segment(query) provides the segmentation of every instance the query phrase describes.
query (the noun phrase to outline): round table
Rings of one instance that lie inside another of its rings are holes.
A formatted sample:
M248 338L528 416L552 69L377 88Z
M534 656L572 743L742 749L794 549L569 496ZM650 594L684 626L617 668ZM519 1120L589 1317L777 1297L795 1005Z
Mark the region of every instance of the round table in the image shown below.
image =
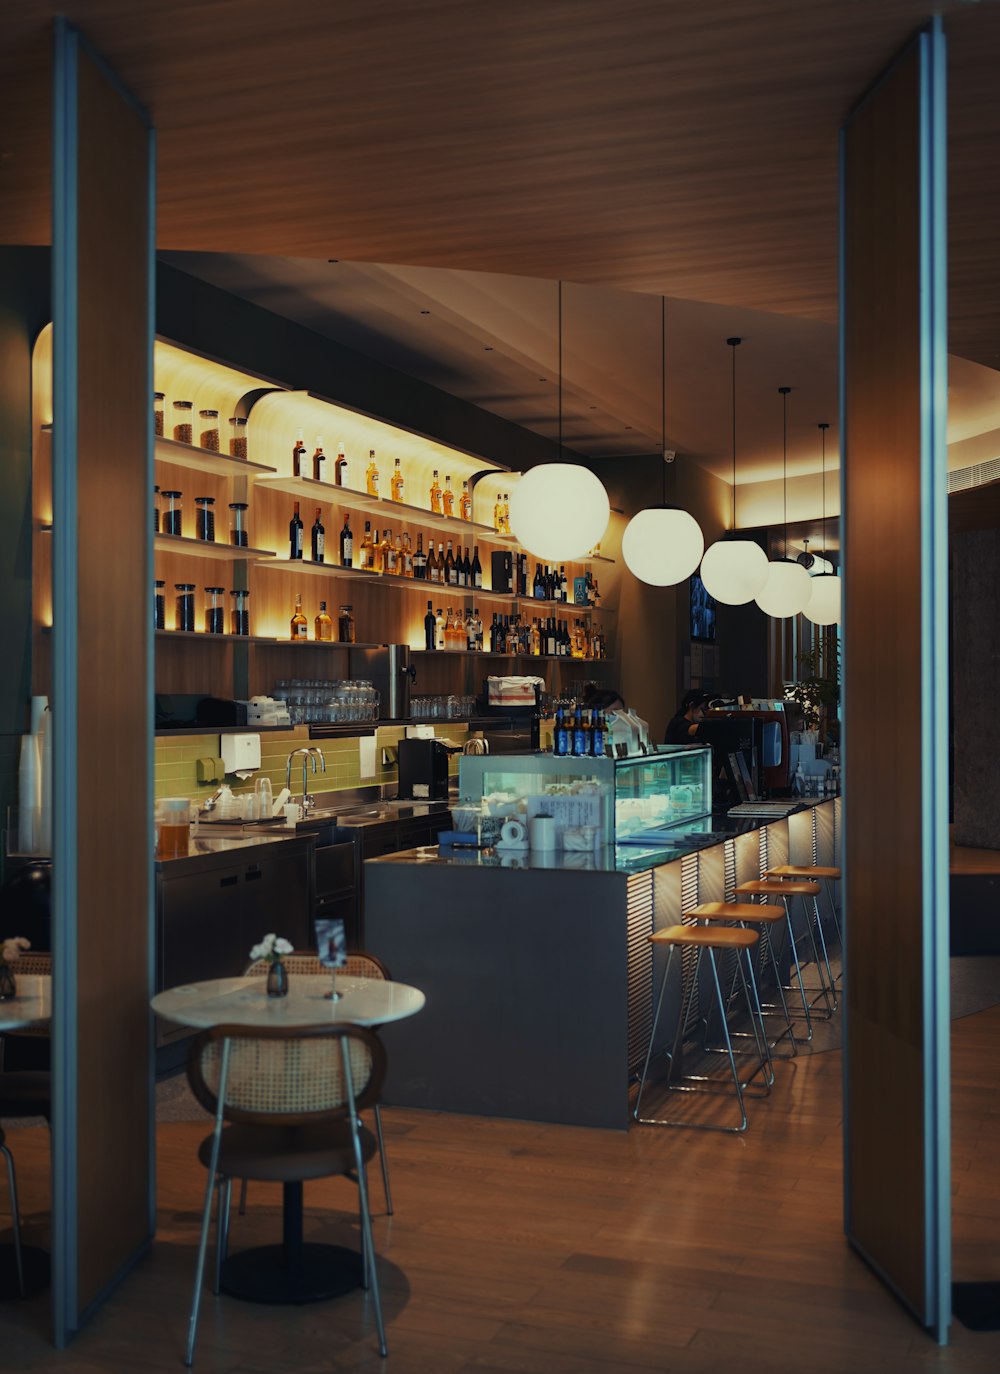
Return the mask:
M0 1002L0 1032L48 1026L51 1019L51 979L49 975L18 975L15 966L16 996ZM37 1247L22 1244L22 1258L26 1296L32 1296L48 1285L50 1264L48 1254ZM18 1296L16 1261L13 1245L2 1245L0 1249L0 1298Z
M177 1023L203 1029L222 1024L248 1027L303 1026L351 1023L373 1027L413 1015L425 1005L424 993L406 984L337 974L337 1001L327 997L332 981L320 975L290 975L287 997L269 997L264 976L221 979L180 986L157 994L150 1003L155 1013ZM301 1304L336 1296L361 1286L363 1277L360 1253L347 1247L303 1242L303 1184L292 1182L283 1184L283 1244L254 1247L227 1258L222 1269L222 1289L236 1297L268 1303Z

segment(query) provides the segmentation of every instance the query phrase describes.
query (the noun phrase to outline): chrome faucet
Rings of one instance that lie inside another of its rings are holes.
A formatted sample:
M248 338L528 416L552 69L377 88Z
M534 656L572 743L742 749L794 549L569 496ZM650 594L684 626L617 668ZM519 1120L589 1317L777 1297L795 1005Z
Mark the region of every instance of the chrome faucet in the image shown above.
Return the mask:
M313 804L313 799L308 796L308 774L310 762L314 775L318 769L314 752L310 747L299 747L289 754L286 767L286 786L291 792L291 776L293 760L300 755L302 759L302 799L301 804L304 812L310 809Z

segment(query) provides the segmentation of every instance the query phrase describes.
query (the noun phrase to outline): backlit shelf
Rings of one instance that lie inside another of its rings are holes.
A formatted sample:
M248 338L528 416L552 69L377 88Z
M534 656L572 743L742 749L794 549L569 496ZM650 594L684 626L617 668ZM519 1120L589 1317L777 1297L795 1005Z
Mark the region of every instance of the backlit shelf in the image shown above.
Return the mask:
M256 562L276 558L272 551L182 536L160 533L155 535L155 549L159 552L171 552L197 557L232 561L249 559Z

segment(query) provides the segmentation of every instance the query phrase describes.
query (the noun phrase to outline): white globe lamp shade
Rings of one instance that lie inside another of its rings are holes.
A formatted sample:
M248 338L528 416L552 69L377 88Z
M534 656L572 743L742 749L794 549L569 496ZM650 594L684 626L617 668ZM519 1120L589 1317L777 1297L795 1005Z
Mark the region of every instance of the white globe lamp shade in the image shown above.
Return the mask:
M828 625L840 622L842 602L841 595L841 580L837 574L821 574L811 580L811 596L804 613L809 620L818 625Z
M769 563L767 581L755 598L757 605L767 614L775 618L786 618L804 611L810 599L812 588L812 583L805 569L795 561L787 559L778 559Z
M630 571L640 580L655 586L675 585L690 576L698 566L704 550L704 537L699 525L687 511L670 507L655 507L641 511L629 521L622 538L622 556Z
M740 605L752 601L763 588L768 578L769 567L766 554L761 546L752 540L736 539L724 539L713 543L705 553L702 560L700 574L707 591L719 602L731 605Z
M575 463L540 464L529 470L515 485L510 495L510 524L512 533L526 550L549 563L584 557L604 536L610 517L609 498L600 480L588 469Z

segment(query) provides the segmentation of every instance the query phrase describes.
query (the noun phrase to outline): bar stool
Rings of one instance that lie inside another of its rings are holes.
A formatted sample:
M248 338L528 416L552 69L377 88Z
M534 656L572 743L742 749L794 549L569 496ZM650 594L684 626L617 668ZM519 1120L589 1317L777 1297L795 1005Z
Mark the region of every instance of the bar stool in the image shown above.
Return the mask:
M731 902L701 903L683 915L697 920L735 922L744 927L748 924L759 925L762 974L765 957L769 959L775 978L786 1029L767 1044L772 1052L782 1038L788 1037L790 1053L784 1057L798 1057L793 1027L770 934L770 927L786 920L785 906ZM754 994L763 1025L763 1006L753 969L753 961L747 953ZM732 1032L734 1038L747 1033Z
M841 926L833 891L833 884L841 880L841 870L839 866L815 866L786 864L767 871L766 877L793 878L800 878L819 882L825 888L834 928L843 959L843 939ZM818 911L816 911L817 921L819 921Z
M770 1066L766 1032L749 994L740 956L758 943L758 933L741 927L712 928L704 926L675 925L650 935L650 944L669 946L669 953L653 1020L649 1044L640 1080L633 1116L638 1123L735 1133L745 1132L748 1124L745 1103L745 1089L753 1077ZM718 999L725 1051L728 1059L740 1115L739 1125L725 1126L639 1115L675 949L694 948L698 951L694 974L689 985L687 997L682 994L676 1030L670 1051L665 1054L668 1060L667 1090L685 1092L716 1092L722 1085L706 1075L678 1075L678 1081L671 1083L670 1079L683 1037L689 1010L688 1001L691 991L697 988L702 956L708 951L714 987L714 997ZM716 960L716 951L734 950L755 1037L760 1026L758 1043L759 1055L757 1066L744 1082L740 1077L730 1036L726 1003L723 999Z
M812 949L813 960L819 973L820 987L808 989L816 995L810 1003L803 979L798 950L798 941L793 927L790 903L792 896L815 897L819 891L818 884L798 879L761 878L740 884L733 890L737 896L777 897L784 905L789 946L802 1006L807 1033L805 1037L807 1041L812 1040L812 1014L831 1016L836 1009L835 993L831 1000L832 974L829 987L824 978L811 917L806 922L806 930ZM821 998L826 1001L825 1013L815 1012L816 1004ZM784 990L794 990L789 984Z

